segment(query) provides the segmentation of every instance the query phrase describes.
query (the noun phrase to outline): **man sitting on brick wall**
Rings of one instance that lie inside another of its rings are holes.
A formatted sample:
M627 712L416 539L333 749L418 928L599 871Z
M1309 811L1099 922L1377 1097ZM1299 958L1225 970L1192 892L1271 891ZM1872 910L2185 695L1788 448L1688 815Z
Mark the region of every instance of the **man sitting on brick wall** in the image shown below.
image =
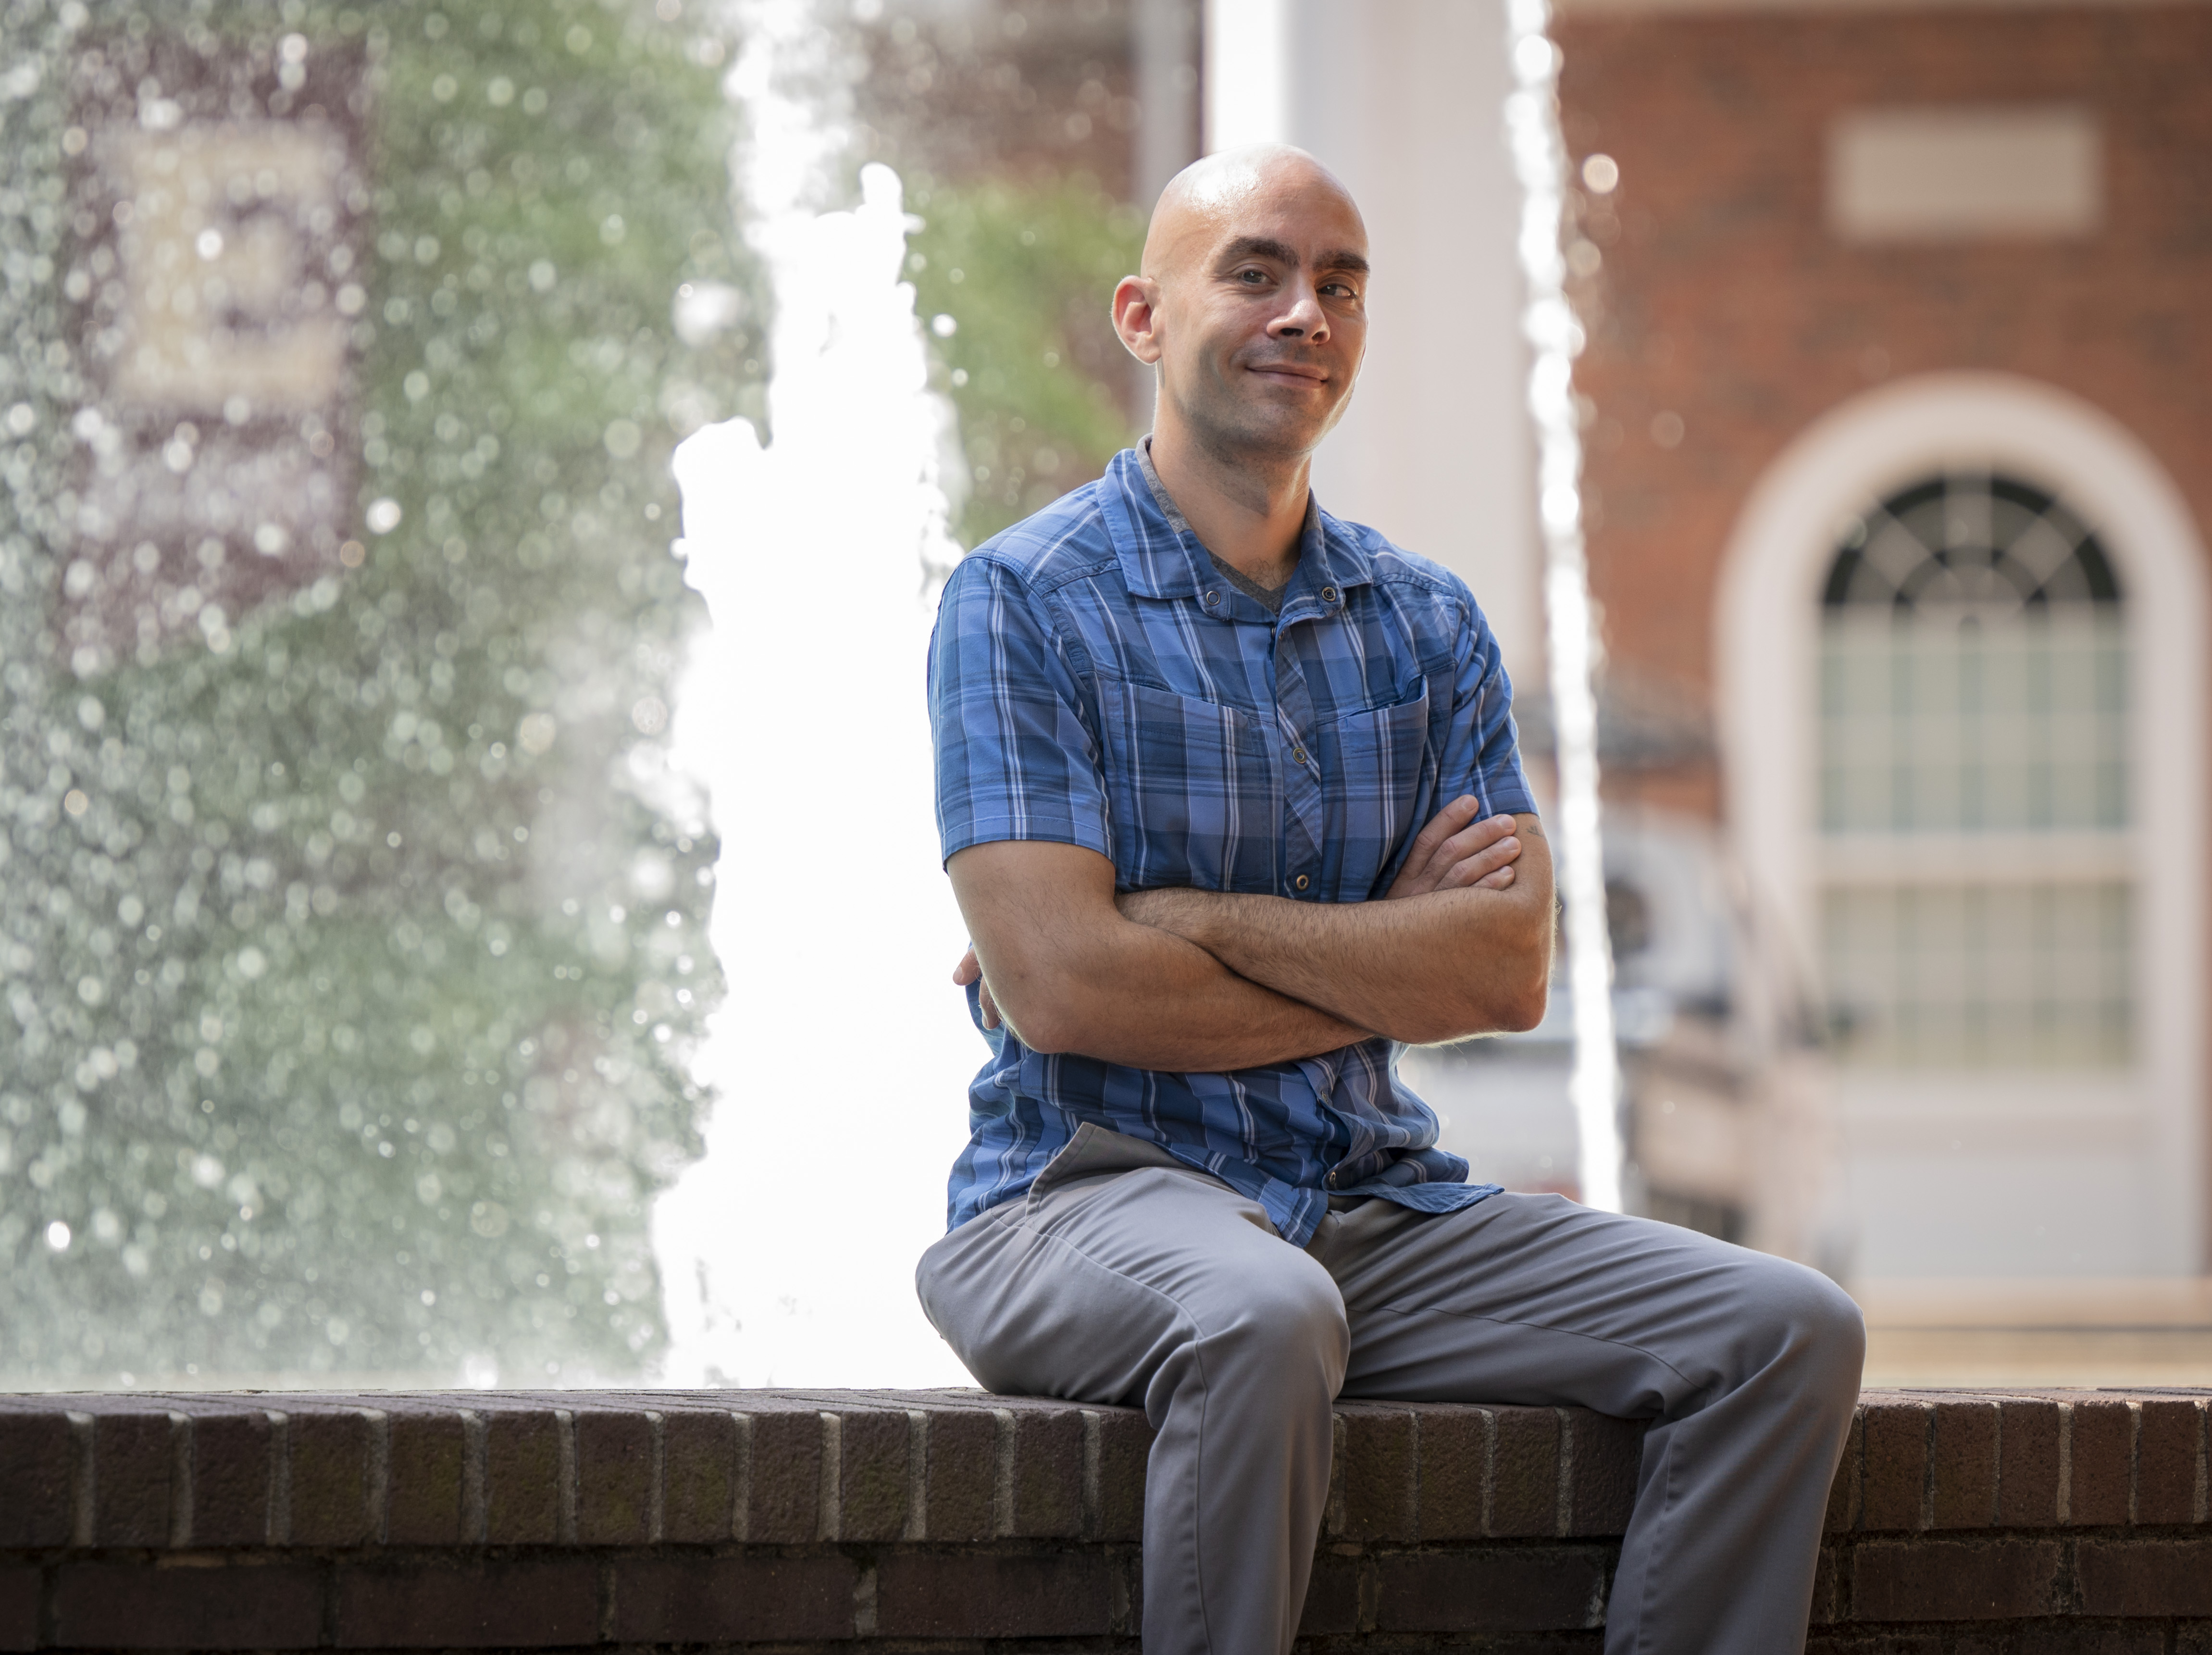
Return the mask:
M1652 1422L1607 1622L1616 1655L1773 1655L1802 1647L1824 1502L1857 1396L1864 1329L1852 1301L1813 1271L1674 1227L1466 1182L1467 1163L1436 1147L1437 1119L1393 1074L1398 1046L1534 1025L1546 1004L1554 901L1549 852L1521 771L1500 651L1467 586L1445 569L1321 511L1308 489L1310 454L1342 412L1364 356L1370 276L1362 216L1340 182L1300 151L1263 148L1201 161L1170 185L1113 312L1127 348L1158 371L1153 433L1087 486L978 548L956 570L940 607L929 673L943 851L974 945L955 973L994 1051L969 1092L973 1137L951 1178L951 1232L923 1256L917 1283L932 1321L990 1390L1143 1406L1157 1431L1145 1497L1144 1642L1150 1655L1280 1655L1296 1634L1329 1475L1333 1397L1578 1405Z

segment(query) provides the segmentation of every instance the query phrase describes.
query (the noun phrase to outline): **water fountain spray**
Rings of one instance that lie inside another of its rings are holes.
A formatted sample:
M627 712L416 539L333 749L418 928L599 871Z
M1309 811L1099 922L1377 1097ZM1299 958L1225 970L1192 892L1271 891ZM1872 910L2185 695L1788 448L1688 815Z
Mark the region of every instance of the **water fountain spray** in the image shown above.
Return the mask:
M929 387L927 355L904 271L909 219L890 168L862 167L856 207L826 210L845 189L851 42L810 0L748 0L735 9L744 48L729 81L750 127L735 183L773 291L767 439L744 418L702 428L677 449L686 575L712 617L678 696L675 761L707 786L720 848L710 934L729 987L699 1065L717 1098L705 1155L657 1205L653 1223L672 1342L665 1377L682 1382L959 1384L963 1373L923 1318L911 1287L912 1260L943 1231L941 1182L966 1135L959 1099L982 1050L949 977L966 937L939 862L924 682L930 575L957 559L940 476L951 411Z
M1505 104L1509 144L1524 201L1517 243L1527 295L1522 328L1534 350L1528 395L1539 448L1539 515L1544 545L1549 683L1556 746L1559 845L1575 1045L1570 1092L1578 1129L1580 1198L1585 1204L1610 1212L1620 1210L1623 1149L1618 1115L1620 1083L1611 1001L1613 969L1607 925L1599 804L1595 637L1582 514L1580 434L1572 383L1572 362L1585 340L1565 294L1562 230L1568 166L1557 109L1559 49L1548 36L1549 0L1507 0L1508 46L1515 86Z

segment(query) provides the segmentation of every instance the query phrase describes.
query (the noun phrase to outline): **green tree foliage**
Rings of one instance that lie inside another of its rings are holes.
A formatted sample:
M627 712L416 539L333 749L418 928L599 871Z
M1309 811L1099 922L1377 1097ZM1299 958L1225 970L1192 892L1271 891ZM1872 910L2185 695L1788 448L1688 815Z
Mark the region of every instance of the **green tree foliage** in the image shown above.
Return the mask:
M1141 216L1079 176L1041 185L995 180L933 185L914 203L927 226L910 242L918 310L926 318L950 315L957 331L939 341L973 480L957 532L970 546L1101 473L1107 460L1131 440L1133 403L1144 401L1138 420L1149 417L1149 391L1139 392L1139 372L1111 330L1109 303L1115 282L1136 268L1145 228Z
M720 50L639 9L577 0L337 7L249 3L49 8L15 0L3 33L39 88L0 117L0 251L11 276L0 411L20 428L0 450L0 661L9 705L0 739L0 1308L10 1379L284 1372L453 1374L472 1358L510 1376L634 1372L664 1337L646 1220L650 1197L696 1150L700 1100L684 1064L719 984L704 927L714 850L691 801L654 764L683 633L696 618L669 551L676 504L665 460L678 431L746 401L744 332L681 343L670 307L679 283L750 283L730 226ZM97 398L62 289L78 257L62 149L76 62L164 31L207 53L268 54L281 34L359 55L372 132L362 311L353 327L359 564L107 671L81 672L58 639L54 607L72 557L73 412Z

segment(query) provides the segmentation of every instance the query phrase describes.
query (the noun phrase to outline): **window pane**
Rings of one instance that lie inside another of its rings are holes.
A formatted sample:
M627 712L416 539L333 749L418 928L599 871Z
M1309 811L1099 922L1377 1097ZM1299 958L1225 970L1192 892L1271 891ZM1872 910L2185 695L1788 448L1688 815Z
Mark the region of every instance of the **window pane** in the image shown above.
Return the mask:
M1824 618L1820 667L1821 827L1828 833L1996 832L2119 830L2128 825L2127 664L2122 621L2113 607L2078 605L1965 624L1948 616L1899 615L1875 608L1828 609Z
M1822 911L1826 973L1844 1059L1862 1064L1945 1068L2101 1067L2126 1064L2133 1049L2132 885L2119 881L2057 881L1830 888Z

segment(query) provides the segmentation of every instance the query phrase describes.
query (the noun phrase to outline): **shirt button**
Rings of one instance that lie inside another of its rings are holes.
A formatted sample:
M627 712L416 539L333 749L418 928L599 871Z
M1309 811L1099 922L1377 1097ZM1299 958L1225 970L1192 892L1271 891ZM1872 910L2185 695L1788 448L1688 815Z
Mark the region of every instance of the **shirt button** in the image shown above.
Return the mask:
M1308 756L1304 749L1301 747L1294 747L1291 755L1293 761L1297 764L1304 764L1308 762Z
M1302 891L1309 887L1310 881L1308 876L1301 874L1295 878L1293 881L1294 888Z
M1334 586L1328 586L1322 589L1320 595L1324 603L1334 604L1338 600L1338 591Z
M1209 606L1218 605L1219 600L1219 594L1218 591L1209 591L1204 594L1203 602Z

